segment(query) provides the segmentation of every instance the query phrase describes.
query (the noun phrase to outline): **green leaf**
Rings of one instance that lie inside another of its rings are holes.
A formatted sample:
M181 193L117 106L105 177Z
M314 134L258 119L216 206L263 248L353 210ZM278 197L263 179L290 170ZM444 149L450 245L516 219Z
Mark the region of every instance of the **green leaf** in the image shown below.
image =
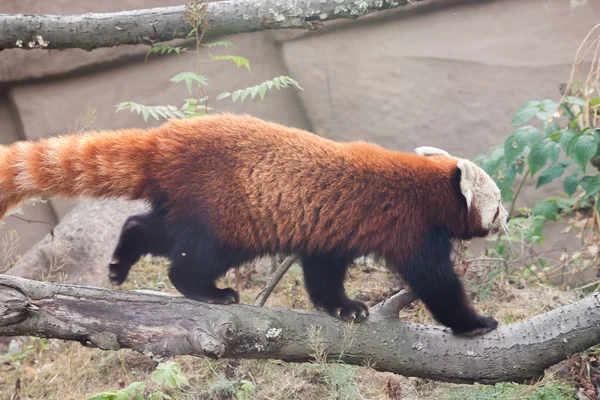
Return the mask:
M245 58L240 56L226 55L221 55L213 56L209 54L210 58L214 60L229 60L234 62L239 69L240 66L244 66L250 73L250 61Z
M222 47L226 48L230 47L230 46L235 48L238 49L232 42L228 41L216 41L218 42L214 42L205 44L202 45L208 48Z
M579 184L579 179L578 177L574 175L570 175L565 178L564 183L564 190L565 192L569 197L573 195L576 191Z
M548 120L552 117L559 107L558 103L552 100L543 100L540 106L540 110L536 113L536 117L543 121L547 121Z
M108 399L113 400L128 400L140 398L138 395L142 393L145 389L145 383L141 382L134 382L125 388L117 391L105 392L93 395L87 399L90 400L104 400Z
M241 95L241 101L242 103L245 99L250 93L250 88L245 88L247 89L243 89Z
M569 105L573 104L582 107L586 106L585 105L585 99L584 99L581 97L580 97L569 96L565 98L565 103Z
M517 112L514 117L512 121L512 125L520 125L528 121L536 115L540 109L541 102L537 101L529 101L522 106Z
M541 173L538 179L536 187L537 188L552 182L562 176L566 168L562 164L557 164L549 167Z
M239 97L242 102L249 96L253 99L258 93L262 101L267 91L274 87L287 87L291 84L301 90L304 90L300 86L297 81L287 76L280 76L268 81L266 81L258 85L253 86L242 89L239 89L230 94L234 103ZM224 94L223 98L228 97L228 96Z
M565 130L567 131L563 131L560 137L559 142L561 147L565 153L567 152L567 148L569 143L576 134L576 133L570 130Z
M155 44L150 47L150 48L146 54L146 56L145 60L147 61L149 55L153 53L158 53L163 54L165 53L170 54L173 52L177 53L175 54L180 54L181 52L185 52L187 51L187 47L174 47L162 44Z
M536 203L532 210L534 216L541 216L545 218L543 219L555 221L558 215L558 207L555 199L549 199L548 200L544 200Z
M538 217L533 219L531 230L531 236L532 238L536 238L535 241L539 244L543 243L544 239L543 232L544 226L545 228L546 219L542 217Z
M532 176L538 171L544 167L549 160L555 163L558 159L560 148L558 144L547 138L545 138L534 145L531 150L528 157L528 161L530 170Z
M586 195L593 196L600 191L600 175L596 175L594 176L585 176L581 179L579 183L584 190Z
M220 100L231 96L231 93L229 92L225 92L220 94L216 97L216 100Z
M183 375L179 364L175 362L169 361L168 362L159 364L154 371L151 376L152 380L157 384L161 386L165 386L172 389L184 387L189 385L187 378Z
M504 150L505 158L507 163L511 162L524 151L526 147L532 147L536 142L540 140L540 131L535 127L528 125L519 128L507 137L504 144Z
M517 172L519 168L513 163L500 169L500 171L495 175L494 179L499 188L501 192L502 199L506 201L511 201L514 196L514 192L512 190L512 186L516 179Z
M201 85L207 85L208 81L206 77L197 74L192 72L181 72L169 80L174 83L185 82L189 92L192 93L192 85L194 81Z
M587 165L598 149L598 144L595 137L592 135L576 134L569 142L567 146L567 155L573 158L578 164L584 173L585 173Z
M549 123L544 129L544 135L549 138L556 141L560 136L562 132L561 128L559 124L553 121L554 122Z
M259 95L261 99L262 100L263 100L267 90L267 88L266 84L262 83L264 84L259 85Z

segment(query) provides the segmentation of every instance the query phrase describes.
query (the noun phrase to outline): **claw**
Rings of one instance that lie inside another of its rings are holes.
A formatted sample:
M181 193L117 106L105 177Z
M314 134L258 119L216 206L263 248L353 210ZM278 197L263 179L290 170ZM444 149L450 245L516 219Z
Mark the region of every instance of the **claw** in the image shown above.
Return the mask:
M342 309L341 308L337 308L335 311L337 317L338 315L338 318L341 314Z
M367 317L368 313L369 312L364 311L363 310L360 314L361 319L365 319Z

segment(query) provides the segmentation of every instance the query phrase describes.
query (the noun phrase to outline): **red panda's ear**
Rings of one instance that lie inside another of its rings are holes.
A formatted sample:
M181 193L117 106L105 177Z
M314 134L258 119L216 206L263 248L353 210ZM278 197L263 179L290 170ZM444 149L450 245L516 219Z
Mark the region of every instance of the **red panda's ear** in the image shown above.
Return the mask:
M466 200L467 204L467 209L470 209L473 197L473 192L475 180L475 172L471 163L467 160L462 159L458 161L457 166L461 172L460 181L460 185L461 191Z
M423 156L441 155L450 156L449 153L444 150L428 146L423 146L419 147L414 150L416 154Z

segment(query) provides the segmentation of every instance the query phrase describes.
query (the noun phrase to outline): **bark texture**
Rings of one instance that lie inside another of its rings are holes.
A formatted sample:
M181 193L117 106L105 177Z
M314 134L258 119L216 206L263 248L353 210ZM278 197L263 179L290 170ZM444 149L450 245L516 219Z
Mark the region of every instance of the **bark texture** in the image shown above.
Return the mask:
M78 48L89 50L128 44L148 44L186 38L192 27L184 21L185 6L176 6L111 13L94 13L78 15L46 15L0 14L0 50L8 48L35 49L55 49ZM321 22L338 19L356 18L370 13L399 7L410 3L415 0L303 0L299 1L285 0L233 0L207 3L208 11L205 19L210 29L205 33L206 38L229 34L259 31L270 29L316 29Z
M462 383L478 382L523 381L537 377L548 367L600 342L600 305L596 296L589 296L578 302L515 324L501 325L497 331L475 338L456 337L439 327L414 324L374 313L360 325L349 325L322 313L312 311L290 310L239 305L226 306L205 304L180 297L45 283L0 274L0 336L32 335L78 341L85 345L110 350L129 348L157 358L180 354L214 357L276 359L298 362L310 360L315 333L320 333L329 356L340 357L346 363L359 365L368 360L376 369L405 375ZM344 333L353 340L344 342Z

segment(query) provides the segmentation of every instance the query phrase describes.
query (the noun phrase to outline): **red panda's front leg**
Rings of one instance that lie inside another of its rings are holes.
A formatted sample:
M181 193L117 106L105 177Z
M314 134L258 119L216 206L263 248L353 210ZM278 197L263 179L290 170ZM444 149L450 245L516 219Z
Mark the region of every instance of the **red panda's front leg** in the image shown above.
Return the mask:
M481 315L474 309L467 295L459 278L453 269L451 258L451 241L447 232L440 228L434 228L424 239L414 254L413 259L402 265L397 265L398 271L406 282L426 306L436 320L450 328L455 335L476 335L488 332L497 328L498 322L492 317Z

